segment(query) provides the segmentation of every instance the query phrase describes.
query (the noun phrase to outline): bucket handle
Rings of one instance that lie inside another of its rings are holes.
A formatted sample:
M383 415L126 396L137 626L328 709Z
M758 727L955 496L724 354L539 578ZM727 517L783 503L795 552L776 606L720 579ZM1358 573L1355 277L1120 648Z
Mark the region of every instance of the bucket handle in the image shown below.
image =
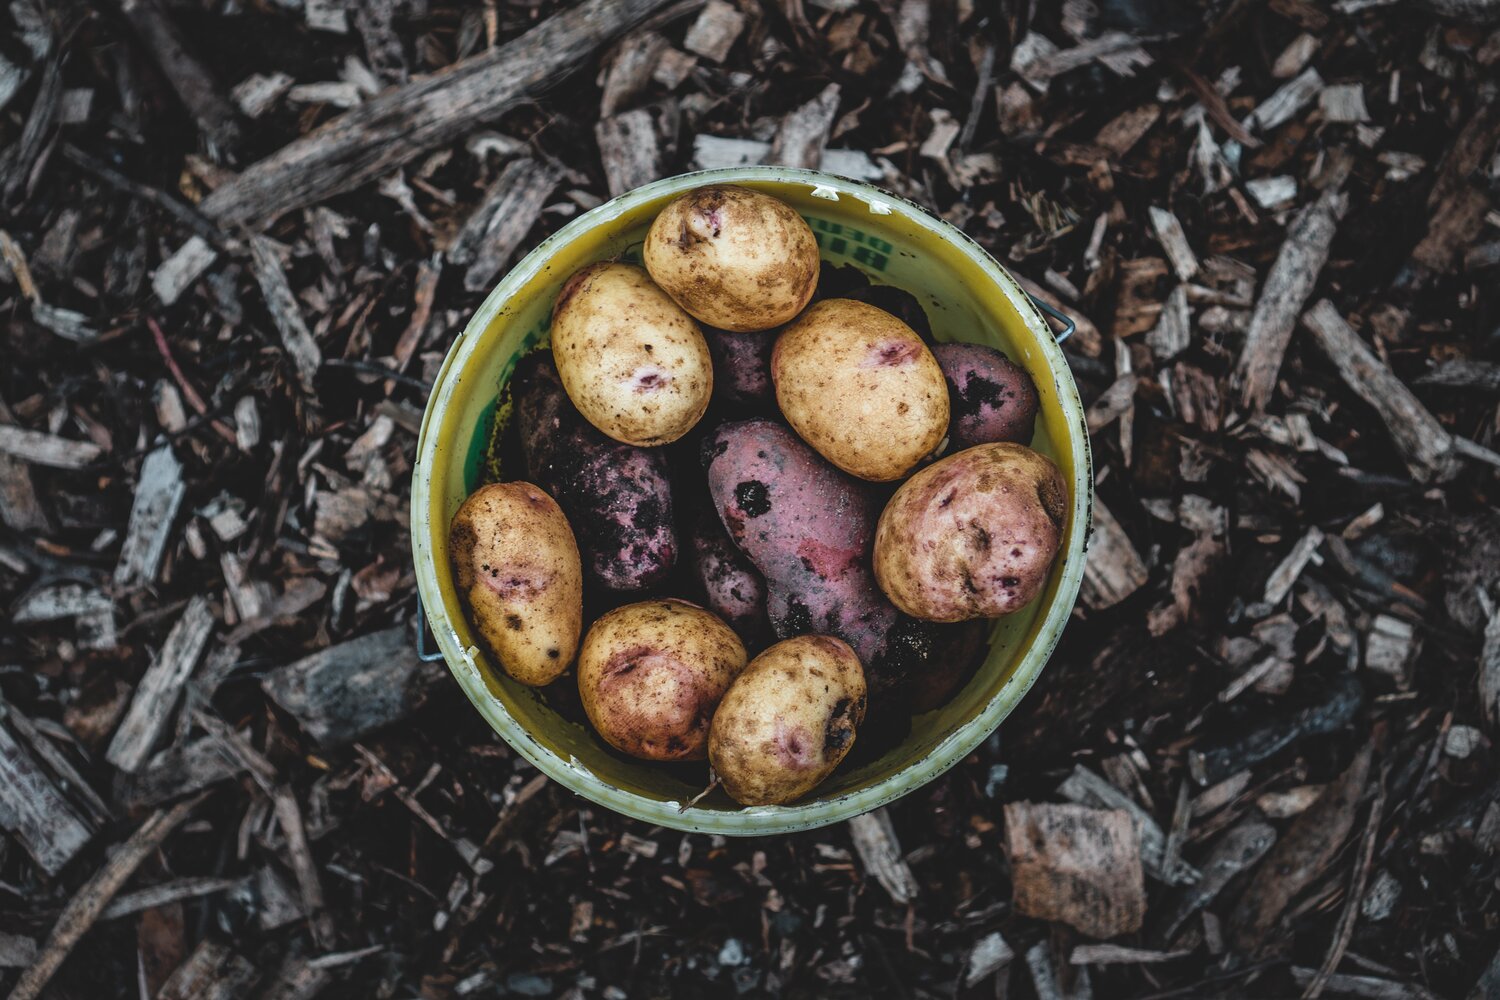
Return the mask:
M443 653L439 650L428 650L427 637L430 629L420 593L417 593L417 615L415 623L416 639L416 651L419 660L423 662L435 662L444 659Z
M1027 293L1033 305L1047 317L1064 325L1062 329L1054 331L1056 342L1061 344L1074 334L1077 328L1076 321L1063 312L1047 303L1038 297Z

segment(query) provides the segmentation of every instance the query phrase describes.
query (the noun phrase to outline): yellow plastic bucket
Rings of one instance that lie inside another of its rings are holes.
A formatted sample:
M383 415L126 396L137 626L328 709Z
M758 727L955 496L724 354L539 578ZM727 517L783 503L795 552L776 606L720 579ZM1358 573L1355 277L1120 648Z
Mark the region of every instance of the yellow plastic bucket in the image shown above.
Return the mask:
M439 650L466 695L502 738L549 777L590 800L654 825L728 835L766 835L829 825L878 807L928 782L966 756L999 725L1035 681L1059 639L1080 587L1092 500L1091 458L1082 405L1066 361L1043 317L1005 269L963 233L906 200L866 184L818 172L776 167L745 167L701 172L665 179L620 196L572 221L527 256L493 290L447 353L423 417L412 484L410 528L418 591ZM915 718L909 738L871 763L839 771L803 801L787 806L739 807L719 789L691 806L685 804L702 791L667 769L620 756L583 725L555 713L538 692L515 683L488 662L465 619L447 556L448 522L464 498L480 484L498 396L520 356L546 342L551 306L565 278L588 263L620 257L637 259L648 226L660 209L679 194L707 183L732 183L764 191L792 205L813 227L825 262L858 266L875 281L901 287L920 298L938 340L985 343L1002 349L1034 378L1042 401L1033 447L1055 460L1072 487L1062 550L1041 597L1020 613L994 621L986 663L946 706Z

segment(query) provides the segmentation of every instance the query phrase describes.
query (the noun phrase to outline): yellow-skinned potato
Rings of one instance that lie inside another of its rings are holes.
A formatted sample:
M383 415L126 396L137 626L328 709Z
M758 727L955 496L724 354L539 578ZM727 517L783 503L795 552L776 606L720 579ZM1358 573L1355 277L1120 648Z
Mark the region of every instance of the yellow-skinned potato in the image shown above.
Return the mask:
M826 299L811 307L779 336L772 354L772 372L778 404L790 426L828 461L854 476L873 481L896 481L937 448L947 433L950 403L942 369L920 337L897 317L872 305L848 299Z
M833 772L851 749L866 709L866 681L861 663L850 647L840 639L807 634L779 642L755 657L731 686L714 717L709 740L709 760L728 794L743 805L785 804L805 796Z
M471 623L505 673L521 683L537 687L552 682L574 659L582 626L582 576L580 556L571 528L557 503L537 486L521 481L484 486L466 499L457 512L450 527L449 549L458 589L469 610Z
M806 306L816 288L820 262L816 240L806 222L787 203L741 186L713 185L694 190L669 203L654 220L644 245L643 260L653 279L689 313L709 326L735 332L763 331L790 321Z
M1044 456L1020 444L999 442L979 445L951 455L916 473L896 491L880 517L875 536L874 567L879 586L895 606L915 617L942 623L1014 613L1032 601L1044 586L1060 544L1068 500L1067 488L1060 470Z
M713 390L712 363L706 342L696 323L638 267L621 263L600 263L580 270L563 286L552 314L551 343L556 365L567 395L582 415L601 432L623 443L644 447L666 444L684 435L703 415Z
M620 607L604 615L590 628L579 655L578 680L583 707L595 728L608 743L625 753L648 760L696 760L706 756L710 722L723 695L746 664L746 652L736 633L715 615L685 601L672 599L643 602Z

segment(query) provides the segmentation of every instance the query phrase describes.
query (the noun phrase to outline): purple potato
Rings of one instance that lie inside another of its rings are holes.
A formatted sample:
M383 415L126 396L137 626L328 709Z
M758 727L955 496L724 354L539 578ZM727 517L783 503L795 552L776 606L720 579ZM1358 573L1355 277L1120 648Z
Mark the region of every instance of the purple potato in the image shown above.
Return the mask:
M930 644L913 644L914 664L910 671L911 687L910 709L915 715L934 710L947 703L971 676L982 661L986 651L985 640L988 622L977 619L951 624L907 620L915 624L915 632L925 637Z
M574 530L588 575L610 590L634 593L662 582L672 569L678 552L666 455L662 450L641 448L617 442L594 428L569 402L550 352L540 350L522 359L512 379L514 410L529 476L557 499Z
M705 439L703 452L713 504L730 536L767 580L769 621L779 639L809 633L834 635L851 645L863 664L873 664L898 613L876 586L869 560L877 511L870 489L831 466L787 428L768 419L726 423Z
M932 349L948 385L951 412L949 454L980 444L998 442L1029 444L1033 436L1039 401L1035 384L1027 372L994 347L974 344L951 343L937 345Z
M693 520L690 541L694 557L693 568L704 591L709 608L726 621L750 648L762 645L769 633L766 605L766 583L760 574L726 534L723 525L710 509L702 509Z
M727 403L739 406L771 406L774 401L774 390L771 378L770 358L776 339L774 332L754 333L734 333L706 327L704 332L713 364L715 395Z

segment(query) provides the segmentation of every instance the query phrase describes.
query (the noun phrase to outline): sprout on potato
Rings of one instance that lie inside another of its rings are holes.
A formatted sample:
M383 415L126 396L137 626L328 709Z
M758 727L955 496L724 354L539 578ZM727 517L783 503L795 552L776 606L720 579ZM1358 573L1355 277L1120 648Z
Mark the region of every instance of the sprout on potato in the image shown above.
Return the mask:
M671 443L689 431L706 410L713 387L712 363L705 340L695 322L638 267L621 263L600 263L577 272L565 284L554 306L551 330L552 348L558 371L569 398L584 417L606 435L624 443L644 447Z
M693 317L713 327L736 332L764 331L792 320L806 305L816 289L820 262L816 241L809 226L791 207L776 198L742 187L712 184L684 194L666 206L652 223L643 250L644 262L654 281Z
M450 527L449 548L459 593L469 609L472 623L502 669L515 680L533 687L548 684L572 663L582 626L582 575L580 555L571 528L557 503L539 487L523 482L486 485L467 498L456 513Z
M709 759L727 794L744 805L785 804L801 798L827 778L850 751L866 710L866 685L860 661L845 642L828 636L808 635L781 641L756 657L732 684L713 718L709 741Z
M1058 468L1047 457L1015 443L991 443L964 450L921 470L898 489L881 515L875 536L874 569L881 588L896 606L912 616L938 622L953 622L1014 613L1030 603L1042 589L1061 542L1068 498L1066 486Z
M639 758L658 761L702 759L706 755L710 722L723 695L746 664L746 652L735 632L713 614L687 602L671 599L625 605L602 616L589 630L579 655L578 682L583 706L596 731L616 749Z

